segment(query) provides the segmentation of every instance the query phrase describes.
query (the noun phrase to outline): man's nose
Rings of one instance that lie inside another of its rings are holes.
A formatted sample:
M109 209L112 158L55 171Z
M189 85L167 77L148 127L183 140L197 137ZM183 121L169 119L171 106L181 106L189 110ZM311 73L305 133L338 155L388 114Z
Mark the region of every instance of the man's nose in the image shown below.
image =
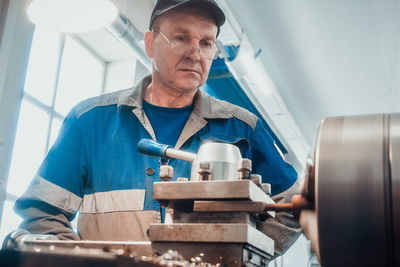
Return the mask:
M199 61L201 58L201 52L199 47L197 46L199 45L192 45L190 49L187 51L186 56L191 59L195 61Z

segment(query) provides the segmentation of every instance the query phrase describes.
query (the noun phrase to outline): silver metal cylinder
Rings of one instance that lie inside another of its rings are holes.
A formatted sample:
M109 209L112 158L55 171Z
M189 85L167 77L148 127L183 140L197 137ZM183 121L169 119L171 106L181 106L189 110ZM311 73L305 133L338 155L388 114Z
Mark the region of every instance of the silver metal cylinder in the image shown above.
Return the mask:
M210 162L211 175L209 176L209 180L238 180L238 168L242 159L239 148L231 144L223 143L204 143L199 149L196 160L192 164L191 176L191 180L199 180L198 172L200 163L205 161Z
M328 118L321 123L318 136L315 154L315 181L316 187L315 200L318 225L318 237L320 256L322 266L400 266L400 114L384 114L382 115L371 115Z

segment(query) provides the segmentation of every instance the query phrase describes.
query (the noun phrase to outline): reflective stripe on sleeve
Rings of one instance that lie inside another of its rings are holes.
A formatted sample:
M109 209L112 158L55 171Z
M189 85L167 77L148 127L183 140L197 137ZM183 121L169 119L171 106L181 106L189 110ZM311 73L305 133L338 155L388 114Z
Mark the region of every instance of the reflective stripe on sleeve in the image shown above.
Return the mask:
M119 190L104 192L99 192L91 194L85 195L80 209L80 213L103 213L119 211L128 211L143 210L144 205L145 191L144 189L133 189L131 190Z
M67 190L39 176L36 176L33 181L30 187L30 190L33 195L50 204L70 213L75 213L79 208L82 202L82 198Z

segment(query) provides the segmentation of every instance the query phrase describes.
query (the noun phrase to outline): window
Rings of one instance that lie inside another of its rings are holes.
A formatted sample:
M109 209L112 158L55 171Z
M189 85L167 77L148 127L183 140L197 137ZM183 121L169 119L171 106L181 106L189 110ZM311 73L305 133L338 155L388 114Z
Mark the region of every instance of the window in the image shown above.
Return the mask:
M103 93L103 87L106 63L97 56L78 39L74 37L50 31L37 27L34 34L22 102L20 112L17 131L7 186L7 199L4 208L0 234L0 240L3 240L6 234L17 227L21 220L12 210L14 202L26 189L56 137L60 128L62 121L72 106L82 100Z
M60 73L55 104L55 110L65 116L71 108L79 102L92 96L98 95L102 92L104 72L104 63L92 55L77 42L70 37L66 37L63 58L60 68Z

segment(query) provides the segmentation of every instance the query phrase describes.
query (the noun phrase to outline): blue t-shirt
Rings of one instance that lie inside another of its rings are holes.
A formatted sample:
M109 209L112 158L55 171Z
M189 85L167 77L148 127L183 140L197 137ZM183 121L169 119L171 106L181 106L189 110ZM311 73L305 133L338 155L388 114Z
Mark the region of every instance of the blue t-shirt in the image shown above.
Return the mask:
M164 144L174 147L177 142L182 131L193 109L193 104L180 108L171 108L158 106L151 104L144 100L143 101L143 107L146 114L155 133L158 142Z
M151 124L156 136L158 142L164 144L174 147L179 138L180 134L182 131L193 109L193 104L180 108L172 108L157 106L152 104L148 102L143 99L143 107L146 114ZM164 223L165 219L165 209L160 207L161 222Z

